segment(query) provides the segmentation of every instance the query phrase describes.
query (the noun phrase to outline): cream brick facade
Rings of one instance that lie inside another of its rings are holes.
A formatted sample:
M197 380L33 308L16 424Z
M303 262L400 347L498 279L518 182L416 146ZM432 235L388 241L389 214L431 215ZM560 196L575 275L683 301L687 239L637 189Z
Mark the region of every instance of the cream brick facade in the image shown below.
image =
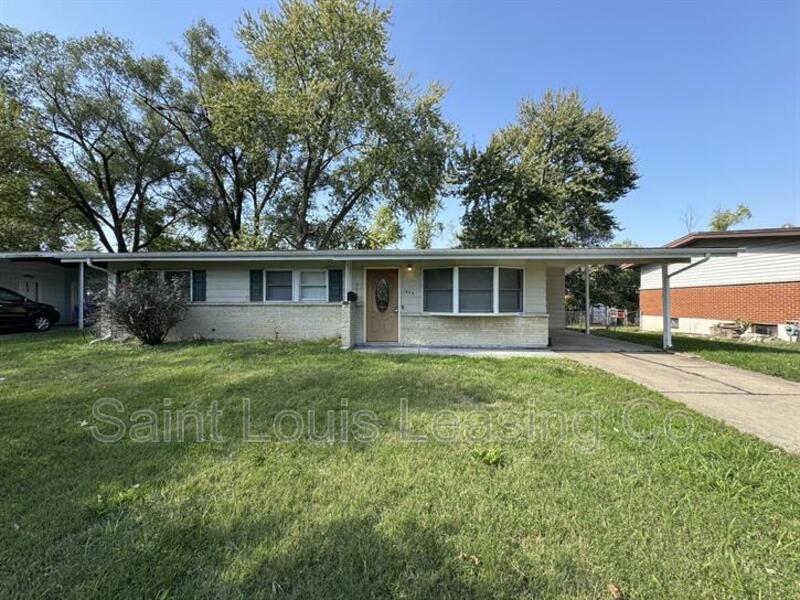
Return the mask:
M339 338L342 332L342 305L338 303L292 303L270 304L263 303L241 304L206 304L194 303L189 308L185 320L177 326L170 336L174 339L190 339L194 337L209 339L261 339L294 341Z
M357 302L249 302L249 269L325 269L343 266L335 264L315 263L307 264L291 262L275 264L249 262L239 265L214 265L206 268L208 302L190 303L186 319L170 334L170 339L258 339L295 341L339 338L344 348L365 344L365 307L364 288L366 272L374 263L353 263L345 291L355 291L358 296ZM436 261L431 263L375 265L375 268L397 268L399 272L398 308L399 318L398 344L410 345L496 347L545 347L548 343L548 309L559 310L554 299L563 294L563 268L558 278L544 263L532 261L504 261L501 266L516 267L525 271L522 313L485 315L436 315L423 312L422 272L426 268L459 266L451 261ZM187 268L179 263L169 263L159 267L165 270ZM547 297L547 287L552 282L557 289L553 298ZM470 262L468 266L493 266L497 262Z
M548 319L546 315L474 316L444 316L420 314L401 314L400 343L406 345L457 346L488 347L494 346L513 347L546 347L548 343Z

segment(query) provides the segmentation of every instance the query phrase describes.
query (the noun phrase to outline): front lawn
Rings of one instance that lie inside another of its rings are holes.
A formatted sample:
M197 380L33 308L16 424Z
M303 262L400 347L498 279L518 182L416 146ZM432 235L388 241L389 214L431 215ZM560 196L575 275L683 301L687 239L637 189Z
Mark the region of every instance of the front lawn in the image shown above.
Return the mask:
M730 340L722 340L673 334L673 346L676 351L692 353L709 360L784 378L789 380L800 381L800 344L784 342L749 343ZM592 333L662 348L662 334L658 332L643 332L633 328L621 328L619 329L596 329Z
M610 598L607 587L612 581L630 598L791 598L800 593L800 459L694 413L635 384L569 361L377 355L341 351L331 344L197 343L150 348L109 343L89 345L78 333L56 332L45 335L0 336L0 596L143 597L417 598L450 597ZM222 413L215 424L201 420L216 400ZM93 434L107 435L124 430L123 440L102 444ZM193 417L180 440L178 410ZM251 437L268 434L270 441L242 441L245 428ZM100 413L92 415L93 404L104 398ZM196 441L197 422L206 441ZM157 417L158 431L145 426ZM154 435L159 441L132 441Z

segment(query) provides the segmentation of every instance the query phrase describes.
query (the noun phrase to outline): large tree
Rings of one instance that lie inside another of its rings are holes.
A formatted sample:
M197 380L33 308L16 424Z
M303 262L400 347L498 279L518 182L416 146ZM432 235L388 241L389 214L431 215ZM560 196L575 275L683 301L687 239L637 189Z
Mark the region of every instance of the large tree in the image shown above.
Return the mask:
M593 304L602 304L609 307L625 309L631 311L639 310L639 300L640 273L638 268L630 267L626 268L616 265L601 265L590 269L590 299ZM585 271L577 268L566 275L566 303L568 308L572 310L583 310L585 306ZM626 239L618 243L610 244L610 248L638 248L638 244Z
M167 68L162 60L135 58L126 42L105 34L63 41L47 34L22 35L10 28L2 28L2 49L7 66L3 74L3 86L21 106L26 136L26 151L32 159L31 168L36 178L50 189L63 204L62 212L79 218L84 227L109 252L140 251L164 243L182 215L170 198L170 184L183 170L176 160L178 150L171 129L163 120L136 100L133 90ZM8 57L8 48L14 48L14 56Z
M22 122L22 111L15 101L0 89L0 251L60 250L64 247L69 230L67 222L61 217L58 199L49 188L37 179L31 168L31 157L27 155L26 142L27 131Z
M549 92L539 101L526 100L521 103L517 122L494 133L485 149L467 148L461 152L456 163L456 192L461 198L465 211L459 238L462 245L468 247L515 247L597 245L610 239L617 226L609 205L636 187L637 176L634 155L625 144L619 141L619 130L613 119L598 108L589 110L577 92Z
M360 0L318 0L309 4L300 0L281 1L277 12L262 11L256 16L246 14L238 34L249 54L254 77L225 83L215 98L211 113L225 142L257 154L264 151L263 142L278 131L286 133L286 179L270 211L270 227L278 245L300 249L309 247L326 248L358 245L366 237L376 209L386 204L399 218L410 219L436 205L445 178L447 159L454 140L454 131L441 115L440 102L444 91L435 85L421 94L396 77L388 50L388 12Z
M253 90L254 82L247 69L233 61L228 51L219 41L217 31L203 20L185 32L183 42L177 51L183 63L176 73L152 72L153 77L138 93L143 102L166 121L174 131L183 150L181 161L184 167L183 176L174 189L176 201L200 227L208 245L225 248L267 248L277 246L280 241L275 235L270 220L287 175L286 148L287 141L284 127L261 106L258 135L248 139L247 150L241 143L225 142L221 139L210 111L214 98L227 86L235 86L240 90ZM228 131L238 132L243 122L228 124ZM260 101L249 94L240 99L243 103ZM224 113L234 121L240 118L234 114ZM235 133L228 138L238 138Z
M726 231L735 226L751 218L752 214L748 206L744 204L740 204L734 209L724 209L719 208L714 211L709 223L709 228L713 231Z

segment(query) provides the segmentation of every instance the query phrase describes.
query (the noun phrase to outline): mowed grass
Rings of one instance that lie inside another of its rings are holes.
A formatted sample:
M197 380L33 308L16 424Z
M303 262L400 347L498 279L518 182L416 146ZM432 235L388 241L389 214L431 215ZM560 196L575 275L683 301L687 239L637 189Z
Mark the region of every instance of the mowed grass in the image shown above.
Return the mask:
M676 351L693 353L705 359L795 381L800 381L800 344L785 342L752 343L686 336L673 333L673 346ZM657 347L662 347L662 336L660 332L643 332L633 328L622 328L618 329L600 329L594 330L597 334Z
M331 344L229 343L202 342L153 348L105 343L91 345L76 333L0 336L0 563L0 597L433 598L605 598L612 581L630 598L795 598L800 594L800 460L697 414L637 385L568 361L375 355L341 351ZM205 410L218 401L220 442L197 442L192 431L179 443L174 420L169 443L130 440L131 414L137 410ZM92 403L105 396L123 402L124 413L104 410L123 419L128 437L116 443L100 443L89 432L94 425L107 435L116 429L92 417ZM287 441L244 442L244 399L250 399L250 434L274 434L275 422L292 433L294 409L306 419L303 434ZM374 411L375 440L352 440L358 410ZM325 432L327 410L349 429L329 442L307 439L311 421L319 438ZM508 432L533 422L537 427L515 436ZM429 439L438 427L439 441Z

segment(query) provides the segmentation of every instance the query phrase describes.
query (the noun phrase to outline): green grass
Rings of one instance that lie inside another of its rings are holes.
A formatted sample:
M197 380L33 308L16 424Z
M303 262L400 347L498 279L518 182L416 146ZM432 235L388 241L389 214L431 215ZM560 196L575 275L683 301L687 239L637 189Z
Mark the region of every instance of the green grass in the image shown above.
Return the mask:
M105 343L90 345L74 332L0 337L0 500L0 597L161 597L398 598L465 597L604 598L613 581L631 598L788 598L800 595L800 460L693 412L674 416L682 407L634 384L569 361L376 355L344 352L330 344L224 343L202 342L153 348ZM221 442L162 442L99 443L89 432L94 425L109 434L114 428L92 418L92 403L105 396L121 400L126 424L135 409L167 409L204 409L219 401ZM373 441L310 441L305 434L293 441L242 442L243 399L250 398L252 432L267 433L281 409L314 410L317 434L325 429L325 410L342 411L374 410L378 435ZM411 442L408 435L430 434L434 424L459 419L453 440ZM499 435L496 427L526 424L532 415L538 429L524 440ZM567 435L558 436L556 410L566 415ZM639 401L631 416L629 435L622 420L627 405ZM407 432L401 429L403 401L408 403ZM668 438L661 427L669 414L674 436ZM487 418L494 429L491 438L480 437Z
M800 344L783 342L752 343L696 337L673 334L673 345L675 350L695 354L705 359L795 381L800 381ZM622 328L618 329L597 329L592 332L602 335L657 347L662 346L662 336L660 332L642 332L633 328Z

